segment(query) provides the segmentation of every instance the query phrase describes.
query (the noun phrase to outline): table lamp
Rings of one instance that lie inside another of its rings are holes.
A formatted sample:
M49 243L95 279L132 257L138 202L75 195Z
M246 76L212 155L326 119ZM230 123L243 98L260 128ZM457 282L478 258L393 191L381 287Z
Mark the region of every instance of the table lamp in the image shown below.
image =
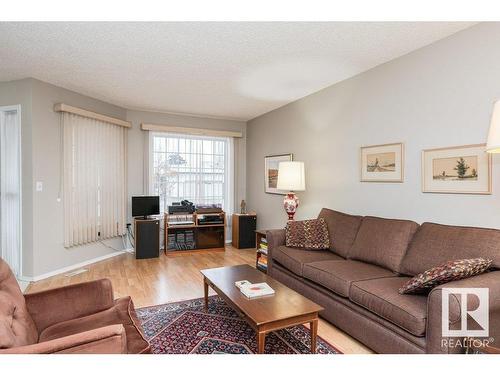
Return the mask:
M278 172L277 189L281 190L290 191L285 195L284 202L284 207L288 216L288 220L293 220L299 203L298 197L293 191L305 191L305 176L304 163L297 161L288 161L286 162L280 162L278 168Z
M500 100L497 100L494 105L493 113L492 113L487 143L486 150L489 153L500 153Z

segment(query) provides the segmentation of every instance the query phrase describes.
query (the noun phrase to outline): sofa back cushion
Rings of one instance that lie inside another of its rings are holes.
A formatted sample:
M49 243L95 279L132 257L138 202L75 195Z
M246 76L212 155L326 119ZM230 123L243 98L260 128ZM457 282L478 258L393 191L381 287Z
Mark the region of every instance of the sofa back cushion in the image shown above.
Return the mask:
M395 272L400 272L401 263L414 234L418 228L418 224L412 221L407 220L387 219L375 217L365 217L361 225L352 248L349 254L349 258L363 261L384 267Z
M319 214L318 218L324 219L327 225L330 238L330 248L332 251L345 258L347 257L355 239L363 218L362 216L351 215L325 208L323 208Z
M24 297L14 276L6 262L0 258L0 349L5 349L13 347L22 346L36 343L38 340L38 333L35 324L27 310Z
M401 270L402 273L413 276L421 273L429 269L440 265L448 261L463 259L480 258L491 259L493 268L500 268L500 230L492 229L443 225L431 223L423 223L415 235L411 245L403 260Z

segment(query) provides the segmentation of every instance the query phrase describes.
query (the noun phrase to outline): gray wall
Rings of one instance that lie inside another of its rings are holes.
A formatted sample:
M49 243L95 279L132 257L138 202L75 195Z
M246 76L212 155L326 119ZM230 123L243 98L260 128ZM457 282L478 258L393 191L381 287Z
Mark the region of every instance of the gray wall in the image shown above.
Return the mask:
M43 181L43 192L36 192L33 187L33 244L34 266L33 275L37 276L52 271L111 253L114 251L100 243L95 243L66 249L63 245L64 228L63 217L63 201L57 202L60 185L60 162L61 158L60 141L60 114L53 111L54 104L63 102L70 105L122 119L126 119L126 110L116 106L49 84L32 79L32 119L33 123L32 132L32 187L38 181ZM117 249L123 249L122 240L112 240L105 243Z
M34 264L33 249L33 216L32 151L32 79L25 79L20 81L10 82L0 82L0 106L17 105L21 105L21 120L22 184L22 244L23 248L22 271L23 275L33 275Z
M252 120L247 125L247 190L249 207L257 211L259 228L283 227L286 222L281 196L264 194L263 161L265 155L292 152L296 160L305 161L307 191L298 193L301 200L297 219L315 217L323 206L357 214L413 219L419 222L426 221L500 228L500 158L494 155L493 176L493 195L473 195L425 194L421 192L421 149L480 143L486 142L488 128L493 102L500 97L500 23L484 23L466 30L290 104ZM406 148L405 183L360 183L359 178L359 154L361 146L390 143L404 141Z
M54 104L62 102L124 119L127 113L124 109L30 78L11 82L0 82L0 105L12 105L21 104L22 160L22 203L23 225L22 229L23 251L23 266L22 273L24 277L39 276L52 271L114 252L100 243L67 249L63 248L63 213L62 202L57 201L60 182L60 134L59 115L53 111ZM111 240L106 243L112 247L122 248L121 241ZM43 181L43 191L35 192L35 181Z
M235 195L235 207L238 207L240 201L245 198L246 186L246 123L241 121L197 117L163 113L148 112L127 110L127 120L132 122L132 128L129 132L128 145L128 186L129 204L131 195L135 195L148 194L148 149L148 132L140 129L141 123L164 125L192 128L199 128L215 130L219 130L238 131L243 133L243 138L236 138L234 143L235 153L235 181L234 185ZM130 220L131 214L131 209L129 205L128 215Z
M63 202L58 200L60 184L60 163L61 159L60 140L60 115L53 111L54 104L62 102L70 105L133 122L133 127L128 132L128 196L146 193L146 175L147 132L140 131L141 122L179 126L238 131L245 133L246 124L243 122L127 110L35 79L30 78L11 82L0 82L0 106L22 104L22 116L23 230L23 277L36 277L69 266L113 253L113 248L119 250L124 249L120 238L105 241L105 245L97 243L67 249L63 247ZM244 199L246 185L245 178L246 140L242 138L235 142L236 163L235 200ZM43 192L35 192L35 181L43 181ZM130 220L130 199L128 199L128 211Z

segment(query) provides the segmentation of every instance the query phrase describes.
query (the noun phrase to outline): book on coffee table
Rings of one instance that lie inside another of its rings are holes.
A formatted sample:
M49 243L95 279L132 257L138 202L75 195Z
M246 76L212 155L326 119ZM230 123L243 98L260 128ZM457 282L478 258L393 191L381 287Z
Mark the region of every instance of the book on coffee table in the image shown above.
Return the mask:
M247 280L240 280L235 282L235 286L239 288L240 290L243 285L251 285L251 283Z
M244 284L240 286L240 291L248 298L254 298L272 295L276 292L266 283L257 283L255 284Z

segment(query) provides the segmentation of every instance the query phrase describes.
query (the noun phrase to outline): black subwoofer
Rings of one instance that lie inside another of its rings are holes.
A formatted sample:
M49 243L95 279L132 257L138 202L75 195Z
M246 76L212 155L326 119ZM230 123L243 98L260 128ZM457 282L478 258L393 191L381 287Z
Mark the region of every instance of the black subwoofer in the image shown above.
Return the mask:
M160 237L160 220L154 219L135 219L135 249L136 259L143 259L159 257Z
M256 245L255 241L255 237L256 223L257 218L255 214L234 214L233 217L232 224L233 228L232 233L233 238L232 239L233 246L237 248L255 248Z

